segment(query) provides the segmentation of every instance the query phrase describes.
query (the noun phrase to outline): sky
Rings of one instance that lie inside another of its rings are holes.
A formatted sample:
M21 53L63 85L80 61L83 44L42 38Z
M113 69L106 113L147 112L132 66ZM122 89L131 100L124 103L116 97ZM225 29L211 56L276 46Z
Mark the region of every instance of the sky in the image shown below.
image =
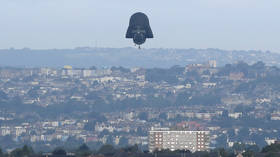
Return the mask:
M133 41L124 38L130 17L134 12L143 12L148 15L155 38L147 40L143 47L148 48L195 48L199 49L210 48L216 48L230 50L267 50L280 53L280 46L279 42L280 30L280 0L169 0L105 0L0 0L0 49L11 48L22 48L26 47L35 49L68 48L82 47L86 46L95 47L128 47L133 46Z

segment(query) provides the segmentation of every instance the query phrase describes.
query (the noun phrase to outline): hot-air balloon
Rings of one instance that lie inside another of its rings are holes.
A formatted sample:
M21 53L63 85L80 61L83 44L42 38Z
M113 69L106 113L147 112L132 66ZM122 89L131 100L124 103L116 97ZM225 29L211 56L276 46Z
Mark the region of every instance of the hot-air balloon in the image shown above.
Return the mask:
M139 49L141 48L140 45L144 44L147 38L153 38L153 34L152 30L150 26L148 16L143 13L139 12L132 15L129 22L129 26L127 30L126 37L126 38L133 39L133 43L134 41L135 45L138 45Z

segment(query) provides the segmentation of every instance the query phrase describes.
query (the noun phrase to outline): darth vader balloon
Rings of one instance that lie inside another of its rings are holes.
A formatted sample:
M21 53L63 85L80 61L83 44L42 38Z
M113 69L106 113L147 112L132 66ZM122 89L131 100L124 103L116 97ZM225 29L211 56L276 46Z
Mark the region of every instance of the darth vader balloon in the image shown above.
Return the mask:
M140 12L133 14L130 19L129 26L126 34L126 38L130 38L133 39L133 42L140 47L140 45L144 44L147 38L153 38L153 33L150 26L148 16L143 13Z

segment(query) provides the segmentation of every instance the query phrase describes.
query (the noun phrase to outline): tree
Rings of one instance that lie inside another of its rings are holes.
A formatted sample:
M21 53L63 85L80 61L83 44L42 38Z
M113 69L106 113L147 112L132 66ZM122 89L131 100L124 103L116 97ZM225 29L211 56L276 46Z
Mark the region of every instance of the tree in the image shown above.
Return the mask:
M106 156L113 156L116 152L115 148L111 145L105 144L107 145L103 145L98 151L99 154L102 154Z
M23 156L22 152L20 148L18 148L14 150L11 152L11 157L23 157Z
M34 87L33 88L29 90L27 94L31 97L34 98L38 98L40 96L38 92L39 88L38 86Z
M8 99L8 97L6 93L1 90L0 93L0 100L3 99L1 100L5 99L4 100Z
M197 95L192 97L192 99L190 99L188 103L192 105L216 105L221 103L221 97L217 95L213 94L208 94L204 95Z
M32 147L27 147L29 146L25 145L21 148L18 148L12 151L11 154L12 157L27 157L34 154Z
M160 113L159 118L165 120L167 120L167 114L165 113Z
M227 151L223 148L219 149L218 150L218 154L222 157L227 157L228 155Z
M245 144L234 143L233 148L232 146L233 150L234 150L238 152L241 152L245 150Z
M106 140L106 144L114 145L114 140L112 136L113 135L108 135Z
M77 149L76 154L78 157L86 157L90 155L91 155L91 153L90 148L85 144L83 144Z
M133 153L137 153L139 149L137 144L133 145L135 146L130 146L125 148L124 150L127 152Z
M2 149L0 147L0 157L4 156L3 155Z
M97 136L102 137L110 134L109 130L107 129L105 129Z
M276 144L272 144L263 148L262 151L262 153L276 152L280 152L280 144L274 143Z
M225 111L222 111L222 118L227 119L229 114L227 110L223 110Z
M148 113L146 112L142 112L140 113L139 113L138 117L140 120L144 120L147 121L148 119Z
M11 135L7 135L5 136L0 136L0 145L1 145L3 149L5 149L9 147L12 147L16 144L14 140L13 142L13 139Z
M34 154L33 148L31 147L26 146L28 145L24 145L22 149L23 154L27 156L32 155L30 154Z
M84 144L81 145L78 150L83 151L89 151L90 150L88 146L84 143Z
M243 157L254 157L254 153L251 151L247 151L243 153L242 152Z
M169 69L163 69L159 68L149 69L146 70L145 79L150 82L159 82L164 81L170 84L173 84L178 83L178 79L176 75L177 75L183 72L184 70L184 68L181 68L173 67Z
M63 156L67 155L67 152L62 148L57 148L51 153L54 155L65 155Z
M266 157L279 157L279 153L273 152L269 152L269 153L264 156Z
M121 137L119 141L119 146L123 147L128 145L128 139L125 137Z
M209 153L205 151L198 151L194 153L194 156L201 157L210 157Z
M92 66L88 69L92 70L96 70L98 69L94 66Z
M223 147L227 145L227 141L226 143L227 139L227 136L225 134L221 134L216 140L217 144L216 147Z
M87 118L90 119L89 123L94 123L95 126L95 122L103 122L107 121L106 117L101 114L97 112L91 111L93 112L91 112L87 114Z
M120 67L116 67L114 66L110 69L113 71L119 71L123 73L129 73L130 71L130 69L125 68L121 66Z
M96 121L91 121L87 123L86 123L84 127L84 131L85 130L89 131L94 132L96 123Z
M260 149L258 145L250 145L246 147L246 151L250 151L256 153L260 151Z
M251 67L257 70L260 70L265 68L265 63L261 62L263 61L258 61L258 62L252 65Z

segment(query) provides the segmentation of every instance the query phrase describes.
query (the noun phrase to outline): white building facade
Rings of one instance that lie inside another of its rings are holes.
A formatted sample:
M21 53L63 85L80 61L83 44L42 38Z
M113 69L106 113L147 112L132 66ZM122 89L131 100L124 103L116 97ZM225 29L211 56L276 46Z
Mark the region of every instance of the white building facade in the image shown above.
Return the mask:
M152 152L156 150L161 150L168 149L172 151L179 150L190 150L191 152L202 151L208 151L209 149L209 131L194 131L176 130L172 130L168 128L152 128L149 132L149 151Z

